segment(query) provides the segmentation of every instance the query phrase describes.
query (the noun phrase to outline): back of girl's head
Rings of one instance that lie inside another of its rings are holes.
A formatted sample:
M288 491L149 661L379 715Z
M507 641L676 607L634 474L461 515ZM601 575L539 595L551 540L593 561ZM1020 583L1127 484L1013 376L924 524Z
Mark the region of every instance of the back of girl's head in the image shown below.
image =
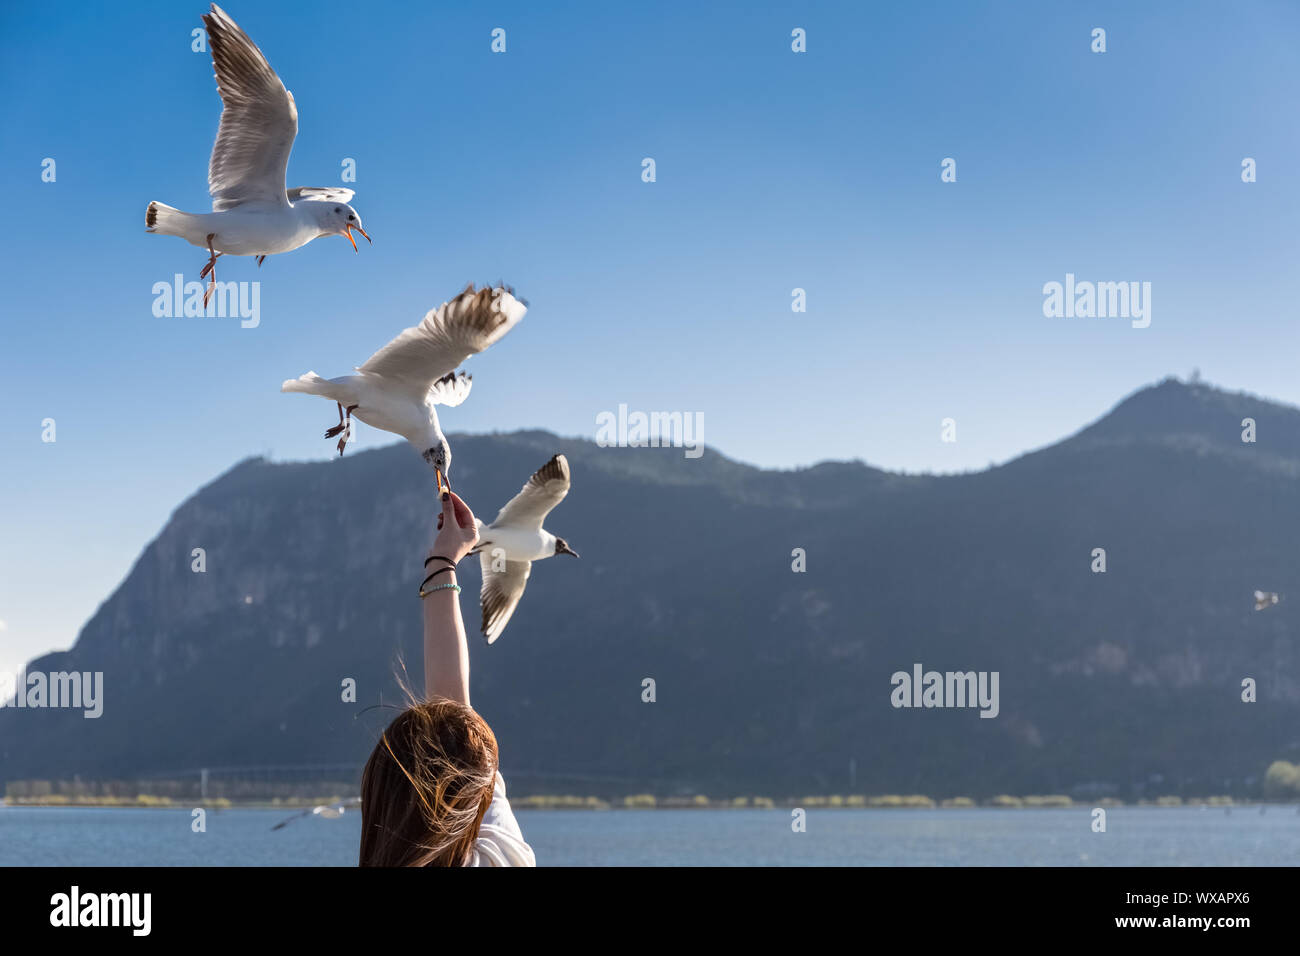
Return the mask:
M492 795L498 763L497 742L488 724L468 706L443 697L409 706L385 730L364 768L361 788L363 829L360 847L360 866L457 866L466 863Z

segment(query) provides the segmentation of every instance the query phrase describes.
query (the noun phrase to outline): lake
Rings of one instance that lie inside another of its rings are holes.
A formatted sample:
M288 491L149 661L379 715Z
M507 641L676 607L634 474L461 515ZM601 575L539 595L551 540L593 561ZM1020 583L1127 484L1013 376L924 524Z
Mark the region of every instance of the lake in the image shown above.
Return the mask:
M1090 809L809 809L806 833L792 833L789 809L558 811L520 810L516 816L541 865L573 866L770 865L1216 866L1295 865L1300 862L1300 814L1294 806L1268 806L1262 814L1260 808L1142 807L1108 808L1107 833L1092 833ZM189 809L0 808L0 866L202 866L355 865L361 817L355 812L335 820L303 818L274 833L270 828L288 815L284 810L234 809L207 812L207 833L192 833Z

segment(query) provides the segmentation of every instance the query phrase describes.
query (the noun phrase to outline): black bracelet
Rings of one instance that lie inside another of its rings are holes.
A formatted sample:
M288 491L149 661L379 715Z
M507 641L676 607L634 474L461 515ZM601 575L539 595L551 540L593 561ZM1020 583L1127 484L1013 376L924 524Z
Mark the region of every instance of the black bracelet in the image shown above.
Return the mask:
M448 562L450 566L454 568L457 563L448 557L440 555L430 555L424 562L424 568L428 566L429 562L435 559L439 559Z
M442 573L455 570L455 566L449 566L447 567L441 568L435 571L425 578L420 587L422 591L426 585L435 577L439 574Z

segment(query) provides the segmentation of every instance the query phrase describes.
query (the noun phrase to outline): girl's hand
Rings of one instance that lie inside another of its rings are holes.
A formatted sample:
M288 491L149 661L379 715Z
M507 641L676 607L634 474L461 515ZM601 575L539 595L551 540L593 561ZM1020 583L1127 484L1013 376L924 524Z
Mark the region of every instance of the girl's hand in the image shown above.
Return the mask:
M468 505L455 492L444 492L442 499L442 512L438 515L437 524L438 531L430 553L458 562L470 552L478 541L478 533L474 516Z

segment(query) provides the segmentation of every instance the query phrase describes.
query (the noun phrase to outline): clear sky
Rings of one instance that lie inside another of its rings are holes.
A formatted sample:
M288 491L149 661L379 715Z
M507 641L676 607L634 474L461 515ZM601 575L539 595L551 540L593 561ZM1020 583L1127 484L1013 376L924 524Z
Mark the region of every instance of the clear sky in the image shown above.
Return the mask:
M208 54L190 51L203 3L170 2L10 4L0 6L0 173L6 186L0 310L5 379L0 441L0 671L47 649L67 646L179 502L246 455L326 459L326 402L277 392L281 380L309 370L338 376L470 281L510 281L532 308L501 346L473 360L474 395L442 419L451 432L541 428L594 438L598 413L618 408L703 413L705 442L729 456L771 468L850 458L893 469L946 471L986 467L1074 432L1140 385L1199 367L1208 381L1298 403L1296 292L1300 7L1293 3L452 3L230 2L228 11L259 45L295 96L301 117L289 185L338 185L344 158L356 160L355 205L376 242L357 255L338 237L266 261L223 258L219 278L261 281L260 326L242 329L236 319L155 318L153 283L196 279L206 255L178 239L144 233L148 200L206 212L206 165L220 110ZM1043 285L1069 273L1082 280L1151 282L1151 322L1043 317ZM361 428L356 449L388 443L390 436ZM957 443L939 441L944 417L957 419ZM1256 159L1258 182L1241 182L1243 158ZM807 30L807 53L792 52L792 29ZM806 289L807 312L791 312L792 289ZM944 158L956 159L957 182L940 182ZM1106 29L1106 53L1091 52L1093 28ZM506 53L490 51L496 27L506 30ZM657 181L642 182L643 158L655 159ZM56 442L41 442L45 418L56 420ZM55 181L42 182L43 159L55 160Z

